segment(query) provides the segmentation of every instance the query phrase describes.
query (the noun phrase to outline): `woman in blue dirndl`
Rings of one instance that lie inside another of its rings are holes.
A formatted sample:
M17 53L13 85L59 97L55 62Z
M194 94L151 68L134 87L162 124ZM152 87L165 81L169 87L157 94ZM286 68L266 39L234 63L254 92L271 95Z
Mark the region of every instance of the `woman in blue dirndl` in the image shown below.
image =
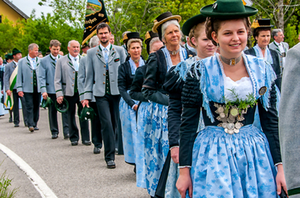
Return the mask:
M181 38L181 32L179 23L182 18L178 15L173 15L169 12L166 12L157 17L154 21L154 25L152 31L159 34L159 38L165 43L165 47L163 47L154 53L150 54L147 63L147 67L145 75L145 79L142 90L143 96L152 103L151 109L147 110L146 124L145 129L146 130L145 137L145 146L146 176L146 187L150 195L154 196L163 167L166 158L169 151L167 121L167 107L169 98L166 93L162 88L167 72L171 67L188 58L188 53L185 48L180 46Z
M143 40L140 36L138 32L132 32L127 34L128 39L126 43L130 56L129 60L124 63L119 67L118 74L118 87L122 98L121 98L119 106L120 108L120 116L122 131L122 135L124 152L125 162L130 164L135 165L135 157L134 140L134 136L136 136L137 130L136 117L136 113L138 106L138 102L133 100L128 93L130 89L136 70L140 66L144 65L144 61L141 56L142 44L142 40Z
M146 71L146 65L138 67L136 71L135 76L132 83L129 94L132 99L139 101L139 105L137 115L137 133L134 137L135 139L134 143L135 151L136 175L136 183L137 187L146 188L146 180L145 176L146 172L145 157L145 129L146 121L147 109L153 109L150 107L153 103L148 102L148 100L143 96L141 91L144 80L144 76ZM155 52L163 46L163 43L158 39L158 34L151 31L147 31L145 38L145 42L148 54Z
M186 73L189 69L192 64L197 61L213 55L216 50L216 46L213 45L212 41L207 38L205 30L205 23L206 17L201 14L192 17L186 21L183 25L182 30L184 35L189 36L189 40L191 41L191 45L196 49L197 55L186 60L180 63L175 67L170 69L167 75L167 79L164 85L164 89L169 93L168 123L169 136L169 140L171 156L169 172L165 186L165 192L163 197L170 198L181 197L176 187L176 182L178 178L179 174L178 168L179 158L179 131L181 120L182 107L181 98L181 94L182 88ZM203 122L200 118L199 129L203 127Z
M217 0L215 4L203 7L200 12L208 17L206 24L207 37L212 40L215 45L219 45L220 53L197 62L191 66L183 86L182 95L183 111L182 116L179 158L180 174L176 185L182 197L251 197L255 198L278 197L277 193L281 193L281 188L286 189L278 137L278 121L276 105L280 98L278 88L274 83L276 76L270 64L259 58L246 55L242 52L246 45L247 39L247 32L250 27L250 23L247 17L256 14L257 10L248 6L244 6L242 0ZM256 104L258 107L262 130L253 125ZM205 126L197 135L197 130L201 107L203 107L203 118ZM275 167L277 165L277 173Z

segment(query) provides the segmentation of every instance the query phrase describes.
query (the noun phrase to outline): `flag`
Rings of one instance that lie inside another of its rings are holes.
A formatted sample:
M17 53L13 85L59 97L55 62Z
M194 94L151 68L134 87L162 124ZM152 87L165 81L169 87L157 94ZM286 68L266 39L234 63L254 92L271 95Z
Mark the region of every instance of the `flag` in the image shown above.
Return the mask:
M88 0L87 3L86 15L85 19L85 23L83 39L82 44L86 43L92 36L96 34L96 29L98 25L102 22L109 22L108 19L105 8L103 0Z

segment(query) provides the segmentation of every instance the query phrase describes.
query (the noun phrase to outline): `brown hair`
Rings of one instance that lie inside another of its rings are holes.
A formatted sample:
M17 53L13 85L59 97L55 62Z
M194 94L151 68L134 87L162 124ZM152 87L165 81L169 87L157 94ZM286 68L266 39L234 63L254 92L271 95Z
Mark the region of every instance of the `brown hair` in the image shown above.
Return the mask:
M271 34L271 28L257 28L253 30L253 36L256 41L255 37L258 36L260 35L258 34L262 31L270 31L270 36Z
M209 17L208 16L205 23L207 38L211 40L216 47L217 45L217 43L213 40L212 36L212 32L216 32L214 33L218 34L218 30L219 30L223 22L229 20L227 19L217 19ZM245 18L242 18L246 28L247 33L250 28L251 24L249 17Z
M196 47L192 41L191 38L192 40L192 36L193 38L194 36L196 41L200 35L200 32L203 31L201 30L205 28L205 22L201 22L203 23L199 23L193 27L190 31L188 36L189 36L191 46L195 48L196 48Z
M58 40L51 40L50 43L50 47L54 46L57 47L59 46L60 48L61 44Z
M98 35L98 30L101 29L105 28L106 27L107 27L110 34L111 30L111 29L109 25L103 22L101 23L97 26L97 33Z

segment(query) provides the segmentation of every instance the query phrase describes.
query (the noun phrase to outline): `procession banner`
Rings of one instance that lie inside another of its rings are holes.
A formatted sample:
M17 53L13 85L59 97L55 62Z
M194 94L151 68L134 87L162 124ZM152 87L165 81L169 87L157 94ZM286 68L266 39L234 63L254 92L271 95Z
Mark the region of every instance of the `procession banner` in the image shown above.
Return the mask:
M103 0L88 0L87 2L87 6L85 19L85 23L83 39L82 44L86 43L90 38L96 34L96 30L97 26L98 25L102 22L106 22L107 23L109 22L108 19L105 8Z

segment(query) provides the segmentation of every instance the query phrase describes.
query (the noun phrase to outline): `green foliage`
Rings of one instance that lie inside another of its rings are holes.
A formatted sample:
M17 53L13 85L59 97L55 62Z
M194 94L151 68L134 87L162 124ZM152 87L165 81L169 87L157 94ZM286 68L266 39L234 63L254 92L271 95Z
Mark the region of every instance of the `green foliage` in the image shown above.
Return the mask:
M230 100L226 98L225 97L226 109L228 110L233 106L237 106L240 112L239 112L240 114L242 110L246 110L247 108L252 107L257 104L257 99L256 101L255 97L253 93L247 95L247 98L243 100L244 99L240 99L238 95L235 91L234 89L228 89L231 93L232 97L233 95L234 100Z
M20 21L15 25L5 19L0 25L0 56L4 56L5 53L10 52L15 47L22 51L24 56L27 54L27 46L33 42L38 44L44 55L48 49L50 40L55 39L59 40L62 44L62 51L67 54L67 43L71 40L75 40L82 41L83 33L86 4L86 0L40 0L38 5L52 7L54 11L50 14L42 14L41 18L36 18L34 9L31 15L30 19ZM136 31L140 33L141 37L145 36L146 31L151 30L153 26L154 19L163 12L170 11L174 14L178 14L182 16L181 26L189 18L200 13L201 7L213 3L215 0L122 0L104 0L105 5L111 28L115 38L116 45L122 45L122 33L125 31ZM299 25L300 15L300 7L290 7L286 12L285 19L288 20L285 24L285 41L289 43L291 47L298 42ZM278 10L275 9L280 0L272 0L268 1L260 0L253 0L254 4L253 6L259 9L258 15L251 17L251 22L255 18L271 18L273 22L276 26L278 19ZM142 54L146 59L147 56L145 45ZM285 5L292 1L284 1ZM290 19L287 17L293 12Z
M11 198L15 197L15 195L17 191L17 189L13 189L12 191L9 190L9 186L11 186L11 181L13 181L6 176L6 170L0 177L0 197L3 198Z

